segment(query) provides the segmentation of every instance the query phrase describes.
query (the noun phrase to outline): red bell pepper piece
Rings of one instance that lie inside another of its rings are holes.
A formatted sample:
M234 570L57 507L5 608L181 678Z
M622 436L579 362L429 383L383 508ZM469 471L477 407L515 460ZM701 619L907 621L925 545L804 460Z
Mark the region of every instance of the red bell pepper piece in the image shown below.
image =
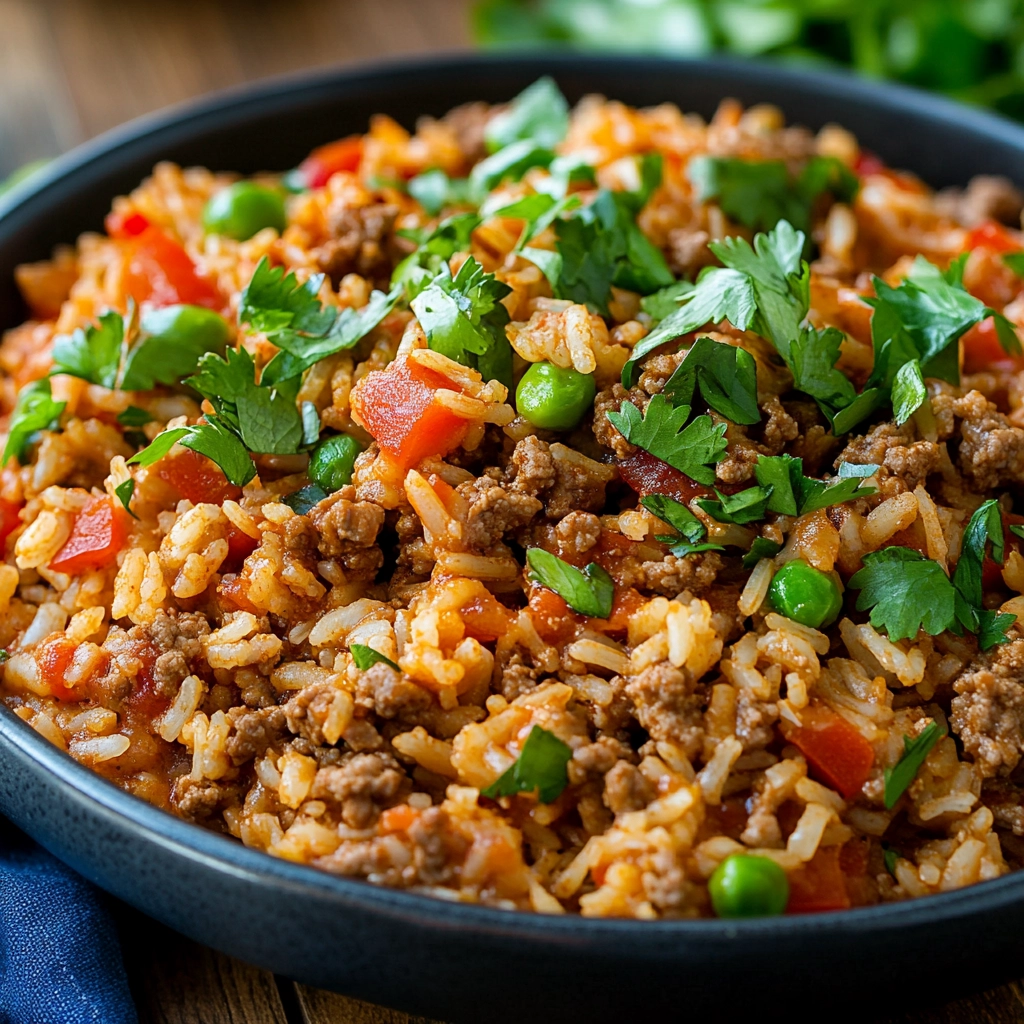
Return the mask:
M802 726L797 726L787 720L783 720L781 726L784 737L802 752L816 775L826 784L840 792L847 800L855 796L867 780L874 762L874 749L868 741L852 724L824 705L811 705L801 711Z
M181 496L194 504L205 503L220 504L227 500L237 500L241 494L241 488L229 483L220 468L208 458L190 450L185 450L157 462L157 475L174 488Z
M1001 253L1019 252L1023 248L1020 236L1002 224L995 221L987 221L969 231L964 247L968 251L978 248L986 248Z
M143 215L134 211L126 214L112 213L107 217L106 226L111 237L121 241L125 250L121 286L125 300L131 298L138 304L145 302L157 308L182 303L221 311L225 304L223 298L212 283L198 274L194 264L183 247Z
M334 174L342 171L353 172L357 171L362 160L363 144L362 136L354 135L317 148L300 164L299 171L308 188L319 188L324 186Z
M461 443L468 431L469 421L457 415L437 400L436 393L439 389L458 390L457 385L447 377L405 359L395 360L385 371L372 371L358 383L351 393L351 406L354 419L372 435L382 449L390 454L404 470L426 457L445 455Z
M52 570L73 575L109 565L125 543L127 536L126 513L106 495L91 498L76 518L68 539L48 565Z
M20 514L22 506L0 498L0 552L2 552L7 539L13 531L21 525Z

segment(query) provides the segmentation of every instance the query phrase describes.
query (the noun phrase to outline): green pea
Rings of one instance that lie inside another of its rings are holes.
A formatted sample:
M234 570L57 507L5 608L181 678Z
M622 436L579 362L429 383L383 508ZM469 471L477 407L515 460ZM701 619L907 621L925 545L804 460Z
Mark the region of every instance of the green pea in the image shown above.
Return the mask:
M206 233L221 235L240 241L245 241L264 228L271 227L282 233L286 225L286 213L283 199L278 191L260 186L248 181L240 181L217 192L208 200L203 212L203 225Z
M842 607L842 599L838 588L832 577L798 559L789 562L776 573L769 587L768 596L771 603L779 613L797 622L815 629L829 625L836 620Z
M338 434L322 440L313 451L309 464L308 475L311 481L330 493L337 491L343 486L351 482L355 460L364 448L356 439L346 434Z
M789 897L789 884L784 870L774 861L765 857L741 854L735 854L726 858L713 873L708 884L713 909L719 918L735 918L775 916L784 913Z
M173 305L144 311L140 321L141 339L129 350L121 386L123 390L148 390L158 383L173 386L183 377L195 372L197 362L207 352L223 352L231 335L225 319L211 309L190 305Z
M583 374L571 368L565 369L556 366L549 362L538 362L531 365L521 379L516 391L517 410L534 425L542 429L569 430L575 427L592 406L596 393L596 386L592 375Z

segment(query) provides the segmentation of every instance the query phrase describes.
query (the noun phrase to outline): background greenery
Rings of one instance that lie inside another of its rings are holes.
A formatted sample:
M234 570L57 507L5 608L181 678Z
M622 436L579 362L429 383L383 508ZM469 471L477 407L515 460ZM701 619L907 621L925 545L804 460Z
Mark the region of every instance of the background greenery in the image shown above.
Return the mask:
M869 76L893 79L949 94L964 101L989 106L1024 121L1024 0L640 0L479 0L473 11L474 38L485 47L550 46L641 51L697 56L720 50L746 56L767 55L786 61L841 64Z

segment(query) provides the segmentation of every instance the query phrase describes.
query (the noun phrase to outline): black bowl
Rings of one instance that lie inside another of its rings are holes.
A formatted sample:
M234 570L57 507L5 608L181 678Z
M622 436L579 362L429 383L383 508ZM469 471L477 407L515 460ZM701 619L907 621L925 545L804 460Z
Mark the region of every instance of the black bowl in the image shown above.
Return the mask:
M745 921L637 922L519 914L445 902L334 877L274 859L151 808L78 765L5 709L0 710L0 811L95 883L192 938L292 978L420 1014L453 1021L611 1020L750 1014L759 1018L891 1013L894 1007L946 1000L1024 973L1024 873L923 900L830 914ZM12 284L13 267L100 225L113 197L130 189L161 159L245 172L289 168L319 143L365 128L369 115L382 110L410 126L419 114L438 114L469 99L506 100L543 73L553 74L571 100L595 91L641 106L668 100L707 116L724 96L779 104L789 120L815 127L838 121L894 166L912 169L934 185L962 184L976 173L1002 173L1024 184L1024 127L900 87L866 83L841 74L793 70L728 60L688 61L546 55L504 58L465 56L315 74L228 93L121 129L64 157L31 184L0 201L0 330L17 324L24 312Z

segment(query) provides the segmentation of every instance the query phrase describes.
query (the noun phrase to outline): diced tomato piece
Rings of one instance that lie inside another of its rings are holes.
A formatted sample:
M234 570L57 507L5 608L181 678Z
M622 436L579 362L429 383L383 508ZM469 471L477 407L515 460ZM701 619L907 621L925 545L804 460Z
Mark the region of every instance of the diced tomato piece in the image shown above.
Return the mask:
M155 650L151 649L142 656L142 667L134 679L132 691L127 698L129 717L140 720L148 726L154 718L166 711L170 704L170 698L163 695L157 690L154 674L154 668L157 655Z
M362 160L363 146L362 136L354 135L316 148L300 165L299 170L306 185L310 188L319 188L324 186L334 174L342 171L353 172L357 171Z
M368 431L383 449L393 456L402 469L407 469L425 457L445 455L462 443L470 423L436 400L436 391L440 389L456 390L457 386L449 378L401 358L394 362L384 371L373 371L361 380L352 391L350 400L354 419Z
M232 608L253 613L258 613L258 609L248 598L248 581L240 575L228 580L222 580L217 586L217 592L221 599Z
M220 572L236 572L240 570L245 560L256 548L259 542L233 525L231 525L228 530L226 538L228 543L228 553L221 568Z
M383 834L407 831L420 816L420 812L407 804L402 804L385 810L381 813L379 821L379 830Z
M142 214L137 211L131 210L125 213L114 211L107 215L105 222L106 231L111 238L122 239L136 237L150 227L150 221Z
M160 478L177 490L180 496L195 504L204 503L220 504L227 500L237 500L241 494L241 488L229 483L221 469L209 459L191 450L186 450L160 460L157 464L157 473Z
M91 498L76 518L68 539L49 564L50 569L71 575L108 566L124 545L127 537L126 513L106 495Z
M557 644L569 639L575 632L580 619L569 607L563 598L550 589L535 585L530 591L529 606L534 625L542 639L549 644Z
M856 795L867 780L874 762L874 749L868 741L852 724L824 705L811 705L801 711L802 726L797 726L786 720L781 723L782 732L787 741L799 748L816 774L824 783L837 790L848 800Z
M20 513L22 506L0 498L0 552L2 552L7 539L13 531L21 525Z
M476 596L467 604L462 606L460 613L468 636L484 642L496 640L508 631L508 613L504 606L490 594L485 592Z
M125 301L130 297L138 304L147 303L158 308L181 303L201 306L219 311L225 307L224 299L212 283L198 274L194 264L183 247L158 227L149 225L136 234L130 235L123 241L124 255L121 288Z
M632 617L647 600L633 587L616 587L611 613L607 620L595 619L589 619L588 624L591 628L606 633L625 633Z
M820 847L809 862L788 873L790 895L786 910L786 914L813 913L850 908L851 903L840 861L841 848L837 846Z
M884 162L874 153L868 150L860 150L857 158L854 164L854 172L861 177L866 177L870 175L882 173L886 168Z
M999 367L1016 370L1024 366L1024 357L1014 356L1006 352L998 338L992 317L977 324L965 333L962 340L963 348L963 368L966 373L984 372Z
M978 248L987 248L1000 253L1020 252L1022 248L1022 240L1018 232L1014 232L1003 224L993 221L986 221L969 232L965 241L965 249L969 251Z
M43 641L35 654L35 658L41 678L53 696L60 700L73 701L80 698L74 690L66 686L64 677L72 662L77 645L62 634L56 634Z
M642 496L655 493L666 495L685 504L695 497L711 494L711 490L691 479L673 467L640 448L618 465L620 475L625 482Z

